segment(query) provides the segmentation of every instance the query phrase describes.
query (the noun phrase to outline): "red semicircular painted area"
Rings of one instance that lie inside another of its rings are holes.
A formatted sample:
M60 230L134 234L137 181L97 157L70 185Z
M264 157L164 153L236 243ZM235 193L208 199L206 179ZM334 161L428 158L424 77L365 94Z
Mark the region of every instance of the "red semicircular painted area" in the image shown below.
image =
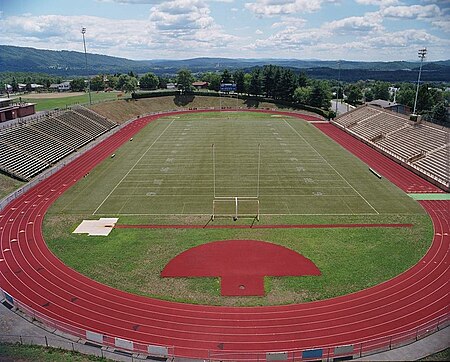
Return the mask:
M264 276L288 276L321 275L320 271L312 261L298 253L285 247L271 243L254 240L227 240L208 243L190 249L173 258L165 267L161 273L161 277L221 277L221 292L223 296L259 296L264 295Z

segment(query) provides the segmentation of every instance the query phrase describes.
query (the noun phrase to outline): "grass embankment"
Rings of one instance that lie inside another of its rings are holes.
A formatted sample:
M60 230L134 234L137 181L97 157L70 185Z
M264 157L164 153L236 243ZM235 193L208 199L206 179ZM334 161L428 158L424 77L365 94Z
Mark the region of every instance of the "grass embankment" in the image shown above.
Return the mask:
M81 354L81 353L54 348L37 346L2 343L0 343L0 361L3 362L106 362L110 361L109 359L93 356Z
M43 98L39 97L33 98L32 94L22 97L22 101L24 101L32 103L36 103L35 109L38 111L50 110L58 108L62 109L71 106L78 104L83 104L85 105L89 103L89 97L87 93L82 95L61 97L59 92L55 97ZM91 92L92 102L99 102L109 100L117 100L119 95L128 97L129 96L122 93L112 92Z
M20 187L25 184L25 182L15 179L4 174L0 173L0 200L12 192Z
M135 100L131 99L127 100L119 100L115 102L109 102L92 105L90 108L95 111L110 119L120 123L138 116L150 113L171 110L191 108L229 107L234 108L257 108L261 109L268 108L273 109L290 110L283 106L279 106L273 103L263 102L259 102L252 100L246 100L222 97L223 98L215 97L197 96L193 95L179 96L174 97L170 96L159 97ZM320 118L319 115L306 111L301 111L302 113L312 115Z

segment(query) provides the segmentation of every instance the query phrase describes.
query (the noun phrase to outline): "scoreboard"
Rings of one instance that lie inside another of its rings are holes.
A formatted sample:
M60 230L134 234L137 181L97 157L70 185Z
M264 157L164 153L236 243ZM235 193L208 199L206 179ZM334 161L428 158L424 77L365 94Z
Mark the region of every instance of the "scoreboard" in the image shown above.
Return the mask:
M236 84L230 83L222 83L220 86L220 91L223 92L236 92L237 88Z

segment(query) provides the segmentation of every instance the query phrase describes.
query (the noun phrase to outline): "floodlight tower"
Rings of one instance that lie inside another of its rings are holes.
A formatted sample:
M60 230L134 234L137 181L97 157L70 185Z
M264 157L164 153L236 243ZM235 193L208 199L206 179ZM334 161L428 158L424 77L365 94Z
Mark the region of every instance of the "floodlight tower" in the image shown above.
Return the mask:
M336 94L336 98L335 111L337 117L338 109L338 104L340 89L340 80L341 66L341 62L339 59L338 64L339 68L338 75L338 88Z
M413 115L416 115L416 107L417 103L420 80L423 62L427 52L427 48L423 48L418 50L418 56L421 60L419 71L417 84L415 98L414 104Z
M88 86L89 102L90 106L92 104L90 84L90 79L88 71L87 54L86 49L86 45L85 38L86 28L84 27L83 26L81 32L82 34L84 47L85 59L85 63L86 73L88 77Z

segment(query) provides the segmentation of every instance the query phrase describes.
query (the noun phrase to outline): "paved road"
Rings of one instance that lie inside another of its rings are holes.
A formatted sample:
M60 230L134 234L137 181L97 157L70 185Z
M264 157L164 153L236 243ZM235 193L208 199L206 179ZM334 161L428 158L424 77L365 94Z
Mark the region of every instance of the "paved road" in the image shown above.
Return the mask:
M337 109L337 115L340 115L349 111L354 108L355 107L353 107L346 103L341 103L341 100L338 100ZM334 111L336 111L336 100L332 100L331 103L332 104L331 109Z

